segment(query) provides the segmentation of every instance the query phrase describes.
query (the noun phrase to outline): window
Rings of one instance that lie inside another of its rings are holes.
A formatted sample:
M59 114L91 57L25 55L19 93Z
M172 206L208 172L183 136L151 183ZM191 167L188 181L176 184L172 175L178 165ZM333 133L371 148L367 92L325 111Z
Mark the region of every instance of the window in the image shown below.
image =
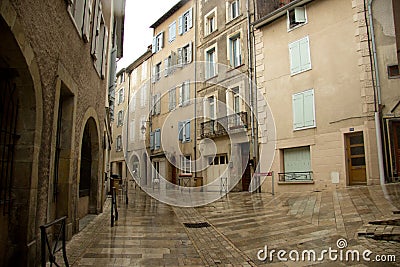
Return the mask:
M169 75L171 71L171 69L172 65L171 67L172 62L171 55L167 57L164 61L164 75L165 77Z
M178 18L178 31L180 35L184 34L185 33L191 29L193 24L192 15L192 8L190 8L190 9L183 14L183 15Z
M208 161L209 165L219 165L228 164L228 158L227 154L218 154L220 155L210 156L208 157Z
M191 174L191 156L189 155L184 155L186 156L181 156L181 165L180 163L181 174Z
M123 114L124 116L123 112L124 114L123 110L120 110L118 113L117 127L118 126L122 126L123 124Z
M176 88L173 88L169 90L169 111L173 110L176 106Z
M143 86L138 90L140 90L141 102L141 106L142 108L146 106L147 98L147 84L143 84Z
M190 120L185 120L187 121L178 122L178 138L182 143L191 141L190 140Z
M315 127L316 125L315 118L314 95L314 89L306 91L300 93L294 94L292 98L293 104L293 126L294 130Z
M147 61L144 61L142 65L141 76L141 81L145 81L143 80L147 79Z
M205 120L211 120L216 118L216 105L215 96L210 96L205 99L204 112L204 114Z
M190 43L185 46L179 49L178 50L178 65L184 64L188 64L192 62L192 43Z
M190 85L188 81L183 83L182 84L180 88L179 103L179 105L185 105L189 103L190 97Z
M122 72L119 77L119 84L122 84L125 80L125 74L126 73Z
M137 84L137 69L134 69L131 74L131 76L132 86L136 86Z
M311 167L310 146L305 146L307 147L302 147L283 149L284 169L284 179L279 179L285 181L294 181L311 180Z
M156 53L161 50L164 46L164 32L161 32L153 38L152 48L152 52L155 53Z
M129 127L130 125L129 130L129 141L132 142L135 140L135 120L132 120L131 122L130 120Z
M159 128L154 131L155 132L150 132L150 149L152 150L156 150L160 148L161 144L161 130Z
M287 20L288 30L290 30L302 25L306 23L307 22L305 6L301 7L295 7L293 10L287 11Z
M159 80L160 80L161 76L161 62L160 62L154 66L153 69L153 74L152 79L153 83Z
M76 0L74 1L70 1L68 8L69 13L73 19L74 22L79 34L83 39L86 43L89 42L90 28L90 23L92 11L92 0Z
M105 23L104 17L102 13L102 6L101 1L96 1L95 16L93 20L92 42L91 47L91 54L93 58L95 68L101 78L104 79L106 72L106 63L108 40L108 30Z
M176 22L174 21L173 23L169 25L169 31L168 40L170 43L174 41L176 38Z
M217 29L217 10L215 7L213 10L206 15L204 19L205 23L205 30L204 28L205 35L211 34L213 32Z
M229 50L228 58L229 56L230 65L233 67L237 67L241 65L242 63L241 56L241 52L240 35L236 35L234 36L229 38Z
M160 93L159 93L155 95L153 95L152 100L153 102L152 115L159 115L161 111L161 100Z
M124 88L121 88L118 93L118 104L120 104L124 102Z
M207 79L215 76L216 74L216 51L215 47L212 48L206 51L206 56L205 54L206 62L206 69L205 78Z
M120 135L118 135L116 139L116 151L121 151L122 149L122 136Z
M152 170L152 177L153 181L157 179L159 180L161 176L160 173L160 163L159 161L155 161L153 162L153 166L154 168Z
M226 101L227 111L227 115L236 114L237 114L245 110L244 104L240 95L240 91L241 91L239 86L235 86L235 87L226 90Z
M234 0L226 2L226 9L227 21L233 20L234 19L240 15L240 1L238 0Z
M399 68L398 65L387 66L388 72L388 78L400 78Z
M290 44L289 43L290 65L291 75L294 75L307 70L311 69L310 49L309 48L309 38L308 36L301 39Z

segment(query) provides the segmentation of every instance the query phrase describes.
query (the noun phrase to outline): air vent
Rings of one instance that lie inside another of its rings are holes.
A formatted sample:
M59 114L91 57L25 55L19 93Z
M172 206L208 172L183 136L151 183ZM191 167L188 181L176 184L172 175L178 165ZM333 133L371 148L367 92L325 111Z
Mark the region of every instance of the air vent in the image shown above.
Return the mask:
M201 222L197 223L183 223L185 227L190 228L203 228L208 227L211 225L207 222Z

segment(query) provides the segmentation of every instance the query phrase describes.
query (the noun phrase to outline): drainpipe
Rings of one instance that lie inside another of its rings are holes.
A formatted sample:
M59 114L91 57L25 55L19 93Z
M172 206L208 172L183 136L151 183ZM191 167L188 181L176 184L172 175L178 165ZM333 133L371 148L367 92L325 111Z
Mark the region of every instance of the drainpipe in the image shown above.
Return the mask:
M375 115L376 139L377 143L378 161L379 168L380 184L383 185L385 184L385 179L383 159L382 141L381 132L380 116L381 96L380 80L378 67L376 46L373 21L372 10L372 4L373 0L369 0L368 5L368 10L370 29L371 34L372 50L372 54L374 63L375 81L375 87L377 98L377 106L375 100Z

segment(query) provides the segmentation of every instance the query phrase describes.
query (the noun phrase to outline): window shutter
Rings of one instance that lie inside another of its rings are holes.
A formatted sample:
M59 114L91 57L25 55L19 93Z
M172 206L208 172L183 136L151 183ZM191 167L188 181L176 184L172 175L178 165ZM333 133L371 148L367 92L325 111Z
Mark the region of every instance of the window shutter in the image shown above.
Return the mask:
M289 45L290 62L291 68L291 74L299 73L301 70L300 49L299 42L297 41L290 44Z
M161 96L159 92L156 96L156 102L157 100L156 105L156 114L160 114L161 112Z
M86 43L88 43L90 38L89 39L90 31L90 22L92 10L92 4L91 0L86 0L85 3L85 10L83 24L83 38Z
M82 33L83 31L85 11L85 0L79 0L75 2L75 12L74 17L76 24L81 32Z
M192 61L192 42L190 42L188 46L187 53L187 63L191 63Z
M190 8L188 12L189 12L188 15L188 27L189 29L192 28L193 22L193 8Z
M104 27L104 32L103 47L102 56L101 73L101 78L104 79L105 79L106 71L106 65L108 42L108 31L107 27Z
M303 94L296 94L294 95L293 96L293 119L294 129L298 129L299 128L304 127L304 109L303 107L304 103Z
M178 19L178 31L179 35L182 35L183 33L183 16L180 16Z
M308 36L299 41L300 60L301 64L301 70L307 70L311 68L311 64L309 48L309 40Z
M161 32L159 36L159 38L158 42L160 42L160 48L163 48L164 46L164 32Z
M135 120L133 120L128 124L130 125L129 130L129 138L130 142L133 142L135 137Z
M298 23L305 23L306 21L305 11L305 7L296 7L295 9L294 7L295 18L295 22Z
M181 106L183 103L183 84L182 84L179 89L179 105Z
M161 142L161 138L160 129L156 129L155 134L155 144L154 149L159 149L160 147Z
M180 68L182 66L183 62L183 57L182 52L183 54L183 50L182 48L178 48L177 53L177 64Z
M316 126L315 125L314 106L314 90L310 90L305 92L304 93L304 127Z
M152 78L151 76L152 83L155 83L156 79L156 70L157 72L156 66L153 66L152 71Z
M226 92L226 101L227 115L230 115L234 113L233 108L233 100L232 93L231 91L227 89Z
M188 121L190 120L186 121L185 126L185 141L188 141L186 142L190 141L190 121Z
M152 53L156 53L157 52L156 48L157 50L157 37L153 37L152 46Z
M190 96L190 87L189 82L184 82L182 86L183 88L184 86L184 98L183 103L185 103L189 102Z
M164 59L164 75L165 77L168 76L169 66L168 62L169 58L165 58L167 59Z
M100 0L96 0L96 7L95 9L96 11L94 19L93 34L92 42L91 53L94 57L96 60L96 52L99 41L100 30L102 13L102 5Z
M230 2L228 1L226 1L226 21L227 21L231 20L230 11Z
M150 132L150 149L153 150L154 150L154 132Z
M178 137L179 141L182 141L183 139L183 127L184 123L182 122L178 122Z

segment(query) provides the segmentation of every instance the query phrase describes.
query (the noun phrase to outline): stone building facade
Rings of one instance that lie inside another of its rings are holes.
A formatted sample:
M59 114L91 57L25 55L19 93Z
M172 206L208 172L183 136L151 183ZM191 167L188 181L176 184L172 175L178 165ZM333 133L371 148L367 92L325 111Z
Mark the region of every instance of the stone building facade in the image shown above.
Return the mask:
M106 122L109 121L108 84L115 64L109 59L122 56L122 41L125 1L78 0L74 1L7 1L0 2L0 31L2 40L0 44L1 128L0 148L1 152L0 207L2 211L0 223L0 266L37 266L40 260L40 226L66 215L67 233L68 238L79 231L79 220L88 213L102 213L104 198L104 183L108 154L107 149L111 140L110 129Z

